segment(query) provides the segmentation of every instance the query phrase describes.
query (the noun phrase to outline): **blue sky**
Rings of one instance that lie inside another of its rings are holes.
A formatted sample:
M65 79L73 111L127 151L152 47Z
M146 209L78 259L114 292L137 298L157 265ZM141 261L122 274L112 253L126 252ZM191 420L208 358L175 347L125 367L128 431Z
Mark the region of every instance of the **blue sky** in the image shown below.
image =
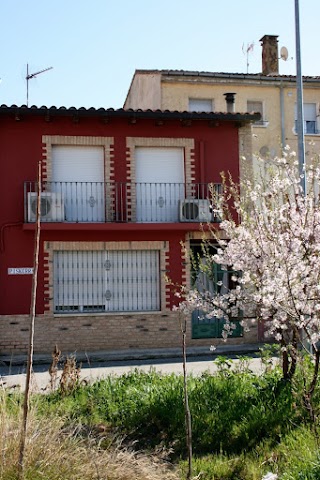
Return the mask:
M29 81L29 105L122 108L135 69L177 69L222 72L246 72L246 57L241 49L254 42L254 49L249 58L249 73L261 72L261 48L259 40L264 34L279 35L279 47L286 46L289 52L288 62L280 61L280 73L295 75L296 71L295 50L294 0L230 0L224 2L220 0L0 0L0 15L1 21L0 104L21 105L26 103L26 67L28 62L30 74L51 66L54 68ZM304 75L320 75L319 49L320 41L320 0L300 0L300 19L302 70Z

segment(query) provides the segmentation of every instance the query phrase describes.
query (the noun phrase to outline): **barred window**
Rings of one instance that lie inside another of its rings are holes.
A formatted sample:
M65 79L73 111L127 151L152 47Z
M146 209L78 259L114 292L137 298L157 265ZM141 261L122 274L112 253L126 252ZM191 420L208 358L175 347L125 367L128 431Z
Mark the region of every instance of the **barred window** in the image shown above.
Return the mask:
M114 312L149 311L160 311L160 288L159 251L129 250L131 251L54 251L54 312L59 313Z

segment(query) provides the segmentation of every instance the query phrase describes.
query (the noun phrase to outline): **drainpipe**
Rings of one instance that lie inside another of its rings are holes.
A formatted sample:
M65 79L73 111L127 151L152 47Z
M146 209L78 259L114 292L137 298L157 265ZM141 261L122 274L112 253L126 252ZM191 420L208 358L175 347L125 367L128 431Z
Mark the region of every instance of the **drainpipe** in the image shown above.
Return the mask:
M205 183L205 166L204 147L204 142L202 141L199 142L200 158L200 183L203 184Z

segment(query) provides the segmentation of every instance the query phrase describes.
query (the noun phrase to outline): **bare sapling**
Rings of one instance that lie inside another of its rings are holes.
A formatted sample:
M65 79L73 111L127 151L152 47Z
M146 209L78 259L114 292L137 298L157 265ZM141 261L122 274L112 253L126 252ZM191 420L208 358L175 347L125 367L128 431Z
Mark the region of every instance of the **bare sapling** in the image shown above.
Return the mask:
M36 310L37 284L39 257L40 237L41 215L41 162L38 163L37 196L36 223L33 262L33 270L31 296L30 317L30 326L28 350L27 361L26 382L23 406L23 412L20 443L18 466L19 477L21 480L24 476L24 465L25 449L27 430L27 426L30 398L31 380L33 363L34 335Z
M187 377L187 363L186 340L186 328L187 324L185 315L180 314L179 317L180 325L182 336L182 343L183 365L184 393L185 422L186 428L186 441L188 460L188 469L186 478L189 480L192 478L192 425L191 414L189 404L188 392Z

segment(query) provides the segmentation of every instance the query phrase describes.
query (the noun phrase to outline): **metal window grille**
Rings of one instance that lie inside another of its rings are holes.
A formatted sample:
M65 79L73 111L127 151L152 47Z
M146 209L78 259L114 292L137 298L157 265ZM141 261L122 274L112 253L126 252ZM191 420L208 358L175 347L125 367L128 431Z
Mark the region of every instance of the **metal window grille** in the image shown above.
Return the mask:
M60 251L54 252L54 309L56 313L124 312L141 311L155 311L160 310L160 281L159 258L160 252L155 250L145 251L135 250L137 251Z

